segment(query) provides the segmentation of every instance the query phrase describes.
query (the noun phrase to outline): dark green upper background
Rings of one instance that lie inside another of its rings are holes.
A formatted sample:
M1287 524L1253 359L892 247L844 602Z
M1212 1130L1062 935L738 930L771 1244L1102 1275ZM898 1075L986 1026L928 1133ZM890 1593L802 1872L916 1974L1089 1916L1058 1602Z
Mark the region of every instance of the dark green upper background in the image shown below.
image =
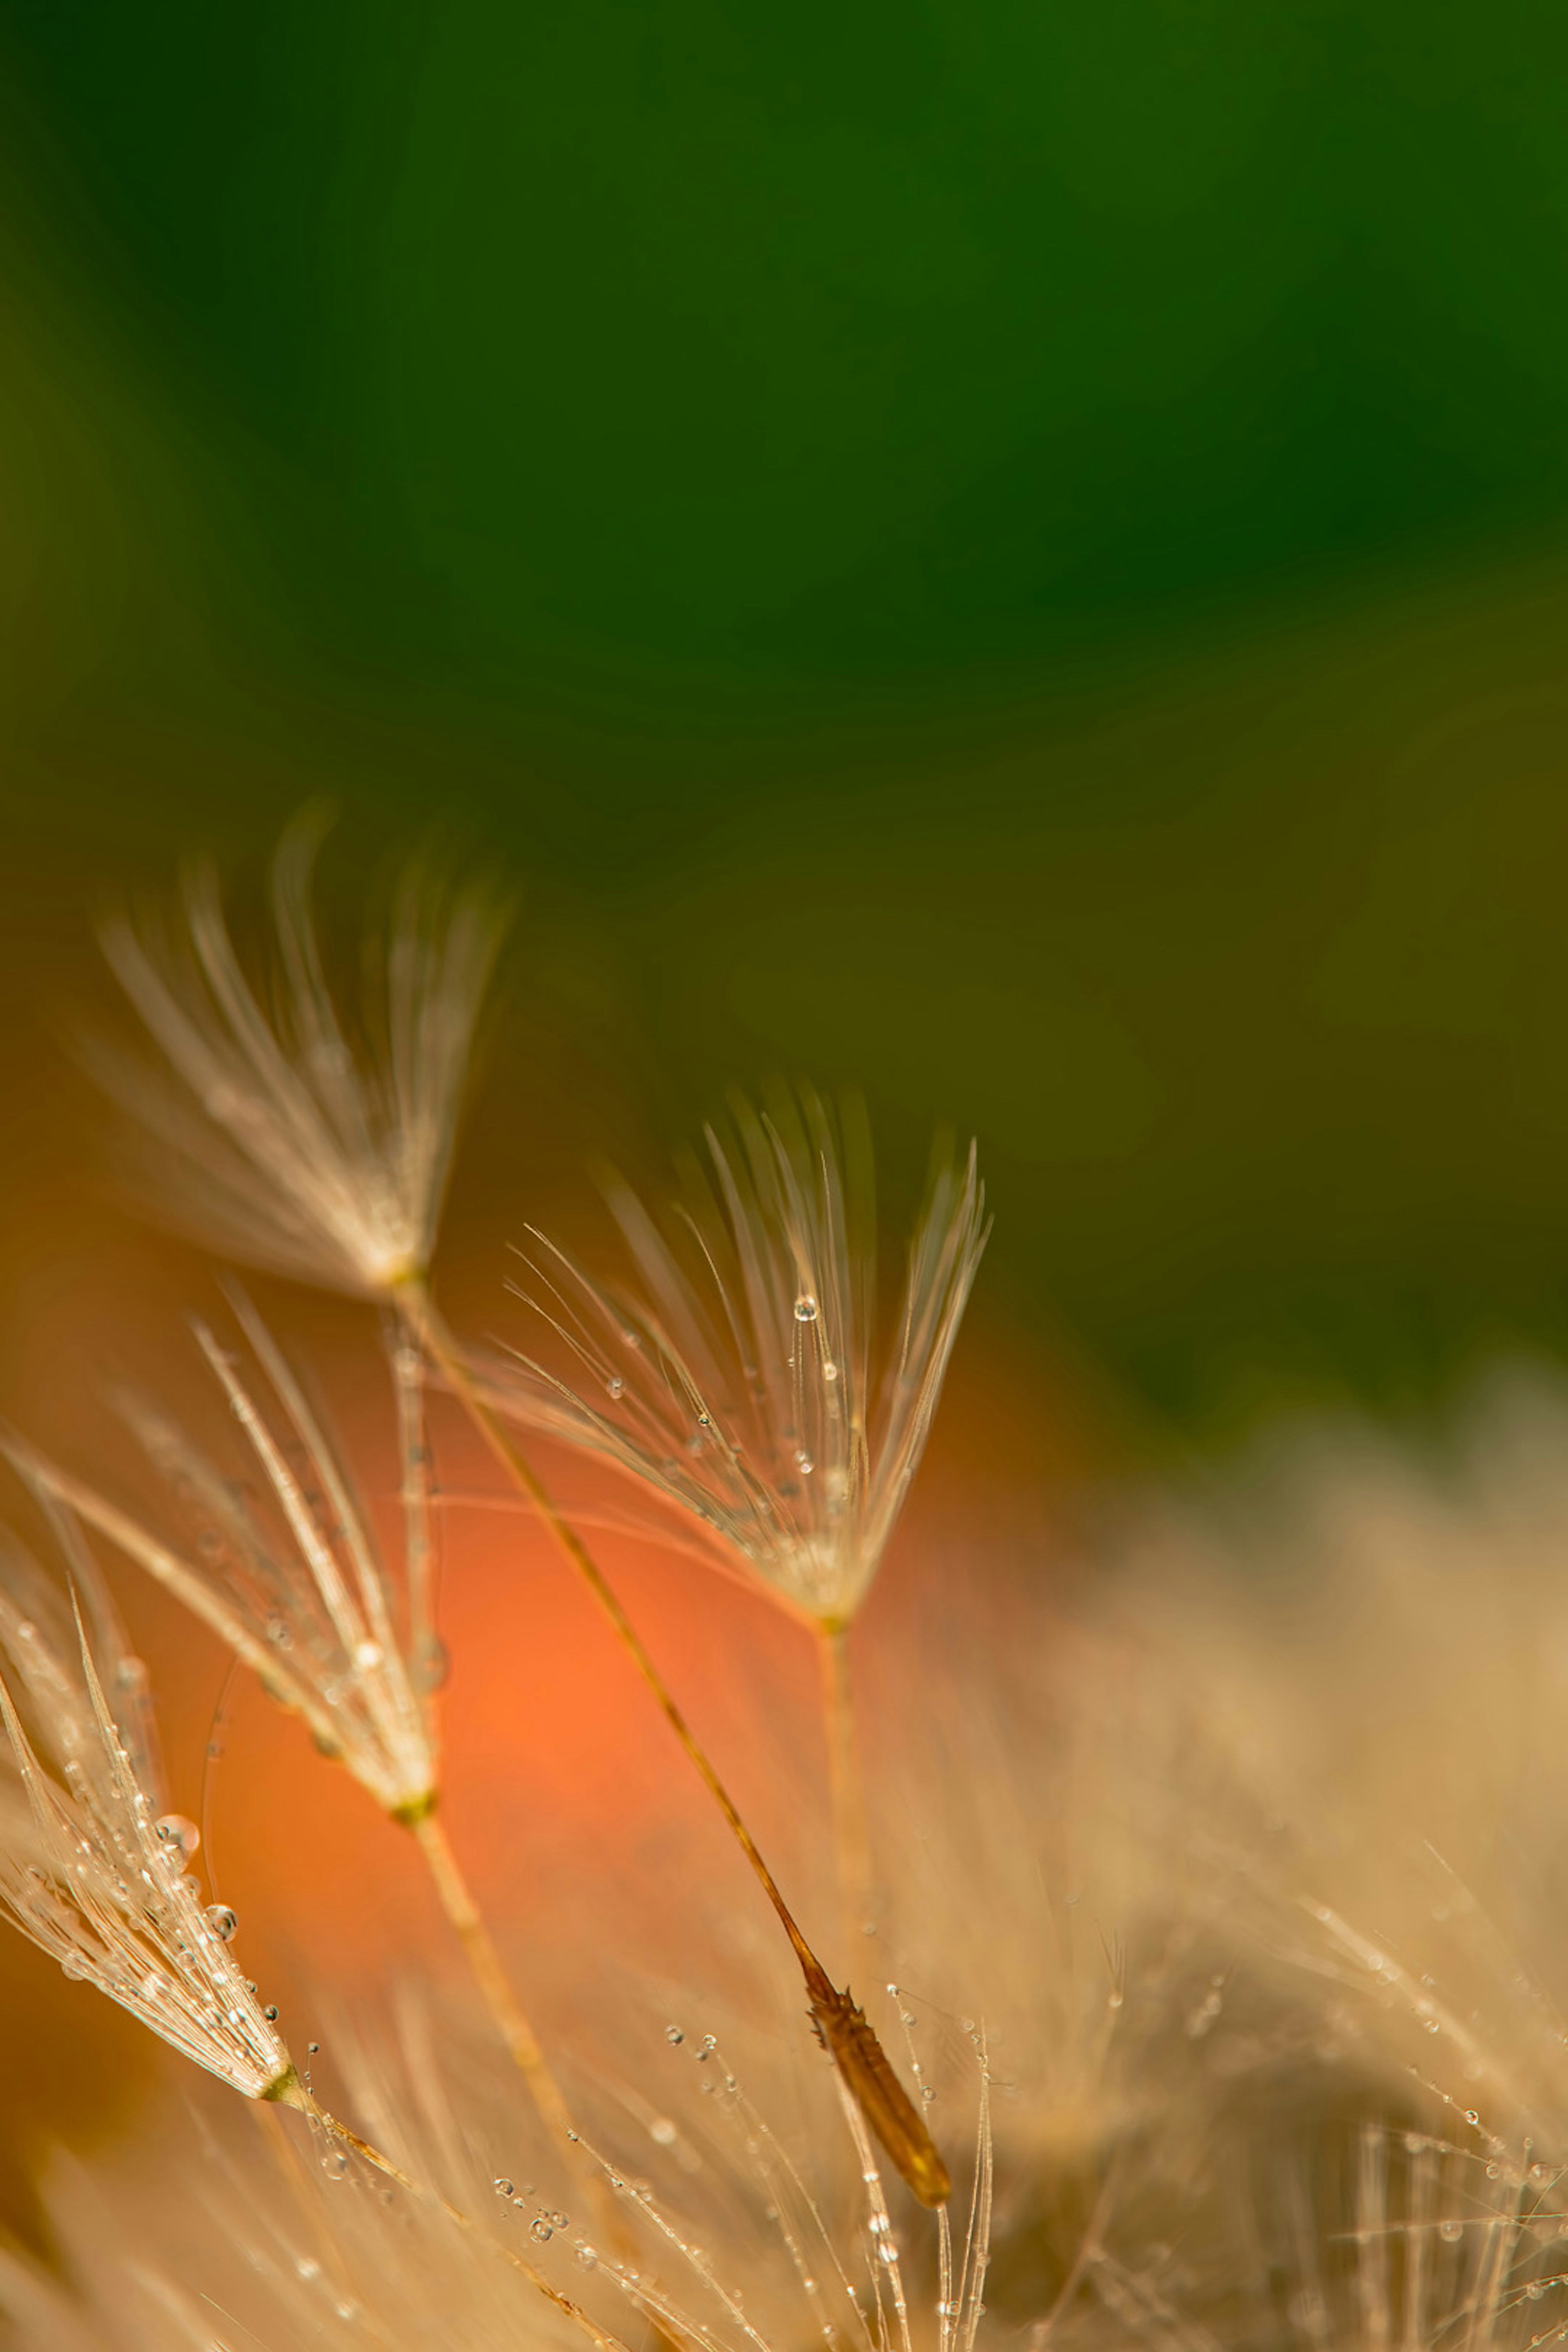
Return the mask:
M646 662L831 677L1035 656L1064 638L1445 535L1535 519L1567 495L1568 18L1532 0L1487 10L1364 0L961 0L916 7L527 5L121 5L10 3L1 16L49 172L43 203L105 283L137 348L273 471L269 544L305 625L427 671L507 679L563 639Z
M533 983L547 1023L620 1041L592 1049L676 1132L729 1076L796 1066L864 1079L906 1158L933 1115L981 1128L1003 1213L997 1287L1026 1323L1051 1313L1135 1390L1189 1420L1291 1384L1417 1394L1497 1339L1568 1335L1568 1152L1554 1042L1563 1029L1561 545L1568 515L1568 15L1542 0L1469 9L1414 0L952 0L923 6L505 5L4 4L9 197L25 323L0 457L29 530L7 717L25 845L78 849L89 884L162 861L176 838L260 841L305 782L335 784L361 821L455 811L533 877L552 950Z

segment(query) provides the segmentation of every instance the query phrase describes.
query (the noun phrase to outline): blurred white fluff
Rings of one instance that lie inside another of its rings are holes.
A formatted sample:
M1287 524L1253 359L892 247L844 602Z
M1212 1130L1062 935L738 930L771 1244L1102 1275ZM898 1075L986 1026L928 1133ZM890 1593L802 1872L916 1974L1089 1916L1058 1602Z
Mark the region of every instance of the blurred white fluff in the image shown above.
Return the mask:
M821 1625L847 1624L869 1589L919 1463L988 1230L973 1146L963 1164L939 1160L911 1246L896 1341L886 1361L873 1365L875 1243L868 1138L854 1103L837 1119L816 1094L803 1087L761 1113L736 1097L731 1135L706 1129L710 1173L692 1165L689 1202L679 1212L681 1251L624 1185L610 1197L639 1278L633 1284L600 1284L538 1233L527 1286L512 1286L555 1331L570 1378L521 1353L499 1401L523 1425L590 1449L635 1475L699 1521L728 1555L795 1611Z
M886 1612L866 1685L872 1795L889 1899L875 1953L889 2050L909 2018L915 2084L958 2179L955 2215L994 2165L982 2288L963 2304L984 2347L1174 2352L1529 2352L1568 2335L1568 1409L1541 1384L1492 1398L1462 1445L1429 1460L1356 1432L1246 1468L1203 1508L1158 1504L1103 1539L1071 1612L953 1562L916 1612ZM622 2188L637 2278L591 2245L474 2020L409 2000L384 2024L363 2000L325 2037L360 2122L406 2167L470 2210L477 2201L617 2334L647 2311L700 2352L903 2351L961 2352L935 2228L889 2189L881 2228L825 2060L795 2032L786 1966L743 1902L728 1910L704 1842L681 1874L668 1837L650 1842L647 1881L613 1895L645 1931L634 1962L612 1932L573 1944L582 2127ZM556 2323L504 2273L441 2235L432 2215L360 2176L311 2178L293 2206L266 2149L247 2150L237 2109L219 2137L56 2178L52 2206L74 2284L68 2298L16 2261L0 2267L18 2352L90 2343L132 2352L179 2343L443 2347L543 2339ZM785 1815L818 1809L792 1724L759 1724L757 1775ZM826 2238L794 2238L806 2191ZM692 1928L712 1923L712 1945L692 1964ZM341 2264L329 2282L313 2214ZM901 2316L880 2243L897 2251ZM842 2296L860 2290L863 2334Z
M259 993L237 955L214 869L196 865L187 876L178 932L115 919L101 935L110 964L167 1062L162 1069L95 1050L92 1058L99 1077L163 1149L149 1196L226 1255L336 1290L383 1297L426 1272L434 1247L477 1022L499 946L502 920L496 901L478 887L445 894L414 870L397 896L385 941L368 950L363 1018L351 1033L328 984L310 898L320 824L301 821L283 837L273 866L271 905L275 967L270 992Z

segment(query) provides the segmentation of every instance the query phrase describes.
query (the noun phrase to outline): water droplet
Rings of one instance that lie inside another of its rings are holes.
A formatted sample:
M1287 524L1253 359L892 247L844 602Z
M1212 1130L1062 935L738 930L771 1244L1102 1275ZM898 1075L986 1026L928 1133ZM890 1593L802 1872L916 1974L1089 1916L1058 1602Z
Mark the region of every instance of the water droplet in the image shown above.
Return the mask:
M836 1362L829 1360L824 1361L821 1369L824 1381L829 1382L836 1382L839 1377L839 1370Z
M815 1459L808 1451L797 1450L795 1459L803 1473L809 1474L815 1469Z
M1537 2279L1530 2281L1525 2291L1528 2298L1533 2301L1540 2301L1545 2294L1545 2283Z
M224 1904L215 1904L206 1907L205 1916L214 1934L222 1941L226 1943L231 1940L237 1932L237 1919L232 1908Z
M279 2013L277 2004L268 2004L262 2012L268 2022L276 2022Z
M1473 2108L1465 2111L1465 2121L1472 2126L1478 2126L1479 2123L1479 2112Z
M803 1294L795 1299L794 1309L795 1319L802 1324L810 1324L817 1318L818 1310L816 1299L809 1294Z
M1404 2146L1406 2153L1413 2156L1423 2152L1428 2145L1425 2136L1415 2133L1408 2133L1405 2135Z
M673 2145L678 2136L676 2125L668 2117L657 2116L648 2125L649 2135L657 2144L665 2147Z
M683 2032L672 2024L666 2027L666 2039L673 2047L682 2043L684 2040Z
M89 1972L89 1965L84 1955L72 1949L64 1956L61 1962L62 1971L67 1978L74 1981L79 1981L87 1978Z
M515 2196L515 2184L510 2179L504 2177L496 2177L493 2181L493 2189L499 2196L510 2200Z
M321 2158L321 2169L333 2179L342 2179L348 2173L349 2162L346 2153L341 2150L332 2150Z
M1439 2022L1436 2019L1429 2018L1424 2021L1425 2030L1435 2035L1440 2032Z
M155 2002L167 1990L167 1979L157 1970L149 1970L142 1979L140 1987L141 1999L149 2003Z
M142 1695L149 1689L151 1677L145 1663L139 1657L127 1655L120 1659L116 1672L116 1678L119 1687L127 1694Z
M1457 2243L1462 2236L1462 2224L1458 2221L1450 2219L1442 2221L1439 2225L1439 2236L1447 2243Z
M185 1857L195 1854L201 1843L199 1828L193 1821L176 1813L168 1813L158 1818L154 1823L154 1834L163 1844Z
M417 1377L421 1369L421 1358L418 1350L412 1347L405 1346L395 1349L394 1356L394 1368L400 1378L405 1381L412 1381Z
M447 1647L437 1635L429 1634L416 1645L413 1659L414 1675L416 1685L422 1692L434 1692L444 1685L449 1675L450 1662Z
M590 2243L581 2242L574 2250L574 2257L579 2265L585 2270L592 2270L596 2267L598 2260L597 2251Z
M531 2225L530 2234L538 2242L547 2242L553 2237L553 2226L542 2214L536 2217Z
M379 1643L368 1639L358 1643L354 1652L354 1664L362 1670L372 1670L382 1663L383 1652Z
M321 2046L318 2042L312 2041L307 2044L308 2054L313 2055L318 2053Z
M305 2280L312 2280L321 2276L321 2264L312 2258L306 2256L297 2257L296 2265L297 2275Z
M606 1392L612 1400L618 1400L625 1393L626 1382L621 1375L613 1375L606 1382Z
M704 2036L694 2054L700 2063L705 2063L716 2048L716 2037L710 2034Z

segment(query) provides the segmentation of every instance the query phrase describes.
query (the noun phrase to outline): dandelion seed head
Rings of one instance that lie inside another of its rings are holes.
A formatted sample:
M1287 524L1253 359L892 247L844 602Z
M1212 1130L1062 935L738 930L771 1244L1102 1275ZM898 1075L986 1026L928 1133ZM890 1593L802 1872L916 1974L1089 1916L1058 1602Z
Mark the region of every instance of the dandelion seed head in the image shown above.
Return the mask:
M195 1328L198 1345L237 1424L258 1478L255 1498L246 1496L163 1408L140 1394L121 1391L116 1400L121 1416L164 1482L194 1539L189 1555L16 1437L1 1441L33 1488L68 1526L87 1526L169 1591L248 1664L278 1702L302 1717L322 1752L340 1758L386 1812L415 1819L434 1802L437 1767L427 1635L409 1591L390 1570L349 1477L280 1349L243 1293L235 1291L232 1307L254 1362L254 1374L200 1322Z
M0 1675L0 1711L31 1818L27 1832L11 1836L0 1818L0 1906L27 1937L59 1963L68 1979L95 1986L194 2062L252 2099L274 2098L293 2074L289 2054L227 1949L236 1924L226 1906L205 1906L200 1889L184 1869L184 1848L159 1834L164 1816L136 1774L79 1620L76 1656L48 1647L47 1675L52 1702L41 1709L33 1702L34 1735L30 1737L20 1712L45 1682L37 1665L18 1692Z
M721 1549L795 1609L825 1625L847 1623L868 1591L918 1465L987 1232L973 1150L962 1165L940 1160L912 1243L896 1340L883 1354L873 1349L874 1231L868 1141L857 1109L836 1115L805 1087L761 1113L737 1098L729 1129L707 1131L707 1158L671 1238L624 1186L611 1196L636 1271L627 1286L605 1288L540 1234L522 1254L526 1273L511 1286L542 1317L555 1341L553 1364L522 1352L496 1382L497 1402L521 1423L604 1456L692 1516Z
M476 888L446 894L414 873L399 891L361 1019L353 1033L329 985L310 897L320 823L307 818L286 834L274 863L271 899L274 986L267 992L246 971L233 941L216 875L195 866L185 878L179 929L114 920L102 934L107 960L164 1060L157 1068L93 1047L93 1070L158 1149L159 1177L149 1196L163 1215L173 1213L227 1255L333 1289L385 1297L425 1272L434 1247L478 1018L498 949L502 919L494 898Z

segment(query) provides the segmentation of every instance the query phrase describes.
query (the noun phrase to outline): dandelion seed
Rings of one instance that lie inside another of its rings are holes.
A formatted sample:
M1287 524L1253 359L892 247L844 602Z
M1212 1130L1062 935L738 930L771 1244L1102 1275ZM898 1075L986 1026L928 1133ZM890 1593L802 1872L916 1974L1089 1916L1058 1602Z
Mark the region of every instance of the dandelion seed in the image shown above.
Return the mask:
M277 1344L243 1294L234 1292L233 1308L281 1422L275 1427L236 1360L205 1323L195 1324L195 1339L240 1430L271 1508L265 1519L236 1499L234 1486L159 1406L135 1394L118 1399L124 1419L196 1531L195 1559L187 1559L109 1500L13 1436L4 1443L30 1486L105 1538L218 1633L279 1703L301 1715L321 1748L339 1758L388 1814L411 1820L432 1807L437 1781L434 1724L395 1631L403 1597L353 1497L352 1486ZM301 1448L307 1467L303 1479L290 1465L288 1448Z
M277 972L269 1007L244 971L230 935L217 883L210 867L194 868L184 884L183 940L121 919L107 926L102 941L110 966L167 1061L164 1074L94 1052L99 1077L164 1150L174 1171L176 1211L226 1254L331 1288L384 1297L426 1268L433 1250L478 1016L498 950L501 921L494 901L474 888L444 898L414 873L403 884L357 1034L352 1037L329 987L310 904L311 873L321 825L307 817L285 835L273 866L271 906Z
M640 1277L634 1286L604 1287L540 1234L518 1292L551 1326L571 1367L564 1375L521 1353L498 1400L524 1425L597 1452L679 1505L776 1597L816 1624L846 1625L868 1591L916 1471L987 1232L973 1148L962 1168L940 1160L911 1247L896 1348L878 1371L872 1365L873 1236L868 1142L858 1113L837 1122L817 1097L805 1088L763 1117L737 1098L731 1136L708 1130L710 1179L693 1181L693 1203L680 1212L683 1252L624 1186L610 1196Z
M12 1682L0 1676L0 1711L31 1811L33 1837L25 1846L0 1844L0 1904L16 1927L78 1981L90 1982L176 2049L253 2100L289 2097L296 2078L288 2052L227 1950L234 1915L205 1909L197 1885L183 1870L184 1851L159 1834L159 1815L142 1786L114 1718L79 1614L77 1660L47 1647L45 1671L55 1696L52 1705L30 1704L35 1737L30 1738ZM42 1674L30 1654L23 1664L2 1618L0 1631L23 1699L35 1702Z
M896 1350L872 1378L873 1238L869 1142L858 1111L837 1122L816 1095L804 1088L763 1117L736 1099L732 1139L707 1131L711 1178L693 1181L693 1204L683 1211L684 1256L624 1186L611 1199L641 1279L634 1289L605 1289L541 1234L519 1295L540 1312L571 1362L569 1380L523 1354L491 1386L498 1407L523 1425L605 1456L690 1515L725 1556L812 1627L817 1642L846 1942L873 1912L871 1867L854 1725L847 1631L868 1591L918 1465L987 1232L973 1147L962 1169L941 1158L912 1244Z

